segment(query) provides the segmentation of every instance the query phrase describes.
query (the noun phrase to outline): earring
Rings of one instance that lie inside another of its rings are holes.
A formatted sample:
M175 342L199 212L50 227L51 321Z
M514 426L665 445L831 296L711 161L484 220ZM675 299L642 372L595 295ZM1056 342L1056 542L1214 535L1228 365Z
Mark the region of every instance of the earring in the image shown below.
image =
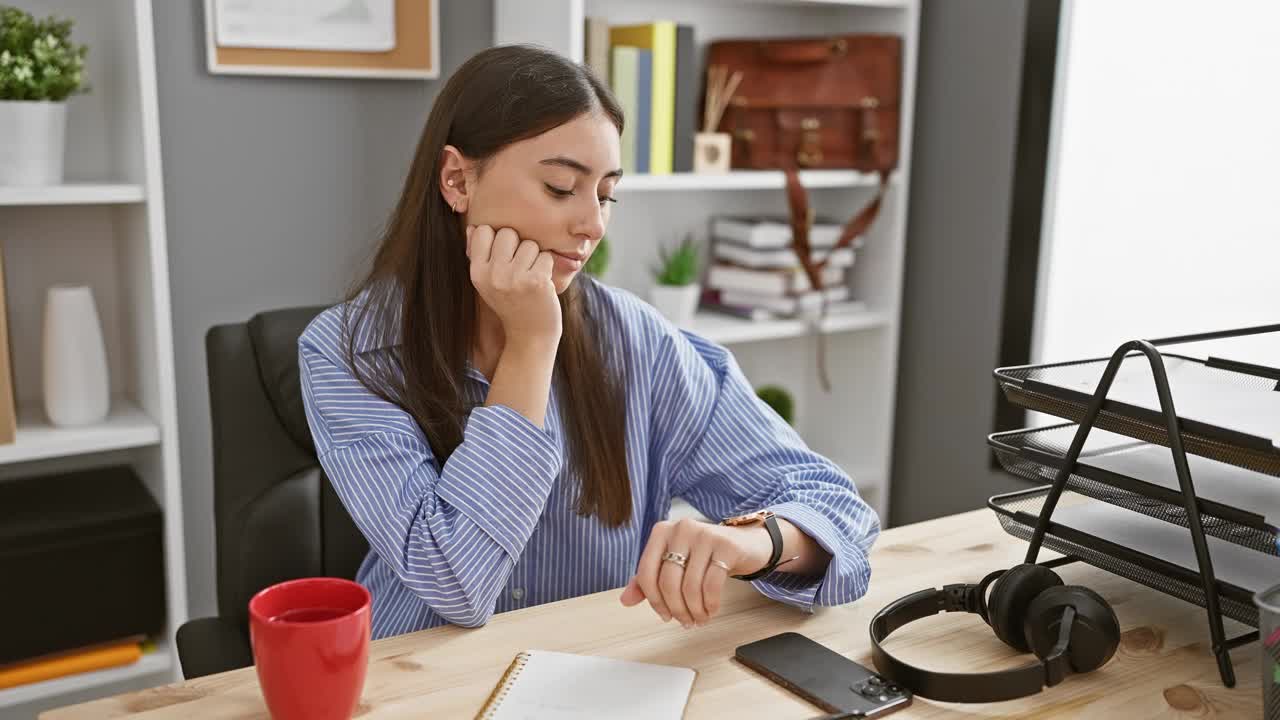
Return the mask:
M454 185L454 181L453 179L449 179L446 184L448 185L446 186L453 187Z

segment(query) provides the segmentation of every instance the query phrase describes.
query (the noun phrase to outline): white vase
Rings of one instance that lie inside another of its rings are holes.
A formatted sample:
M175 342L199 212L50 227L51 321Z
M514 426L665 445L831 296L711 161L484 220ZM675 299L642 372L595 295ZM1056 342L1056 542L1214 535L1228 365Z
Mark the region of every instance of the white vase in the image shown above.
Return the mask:
M56 185L62 183L66 129L66 103L42 101L0 101L0 185L22 185L27 186Z
M656 285L652 286L650 294L651 304L665 317L675 325L684 327L691 324L697 307L701 287L697 284L681 286L672 286Z
M44 408L50 422L58 426L75 426L96 423L106 418L109 408L109 381L102 330L90 287L82 285L55 285L48 288L44 310L42 359Z

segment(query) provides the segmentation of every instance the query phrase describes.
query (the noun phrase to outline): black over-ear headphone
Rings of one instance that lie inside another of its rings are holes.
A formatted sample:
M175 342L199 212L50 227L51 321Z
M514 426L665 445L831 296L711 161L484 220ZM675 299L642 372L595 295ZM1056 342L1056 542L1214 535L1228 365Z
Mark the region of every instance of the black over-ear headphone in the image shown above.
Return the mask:
M1007 700L1030 695L1061 682L1068 672L1083 673L1099 669L1114 655L1120 641L1119 621L1110 605L1094 591L1079 585L1065 585L1056 572L1038 564L1021 564L1004 571L996 571L986 576L979 584L957 584L919 591L891 603L874 616L870 628L873 662L880 673L923 697L946 702L989 702ZM909 622L941 612L967 611L982 616L1000 640L1021 652L1034 652L1040 662L1011 670L981 673L954 673L930 671L910 665L887 652L880 644L888 635ZM990 585L989 601L985 592Z

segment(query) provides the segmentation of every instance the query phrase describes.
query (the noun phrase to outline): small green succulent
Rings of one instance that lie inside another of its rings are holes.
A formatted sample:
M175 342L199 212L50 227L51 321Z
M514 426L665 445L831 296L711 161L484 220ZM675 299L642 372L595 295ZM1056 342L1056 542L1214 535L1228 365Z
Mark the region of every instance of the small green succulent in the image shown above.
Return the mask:
M699 262L698 247L693 242L691 236L686 236L682 242L673 250L666 248L661 248L659 252L660 264L653 269L656 283L665 286L685 286L693 284L698 280Z

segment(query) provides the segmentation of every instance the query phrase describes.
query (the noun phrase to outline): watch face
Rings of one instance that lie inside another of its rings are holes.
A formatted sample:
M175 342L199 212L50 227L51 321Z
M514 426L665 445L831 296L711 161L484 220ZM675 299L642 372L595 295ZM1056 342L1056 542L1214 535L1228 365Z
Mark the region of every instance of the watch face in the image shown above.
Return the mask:
M761 510L725 519L722 524L734 526L748 524L756 522L762 522L774 513L767 510Z

